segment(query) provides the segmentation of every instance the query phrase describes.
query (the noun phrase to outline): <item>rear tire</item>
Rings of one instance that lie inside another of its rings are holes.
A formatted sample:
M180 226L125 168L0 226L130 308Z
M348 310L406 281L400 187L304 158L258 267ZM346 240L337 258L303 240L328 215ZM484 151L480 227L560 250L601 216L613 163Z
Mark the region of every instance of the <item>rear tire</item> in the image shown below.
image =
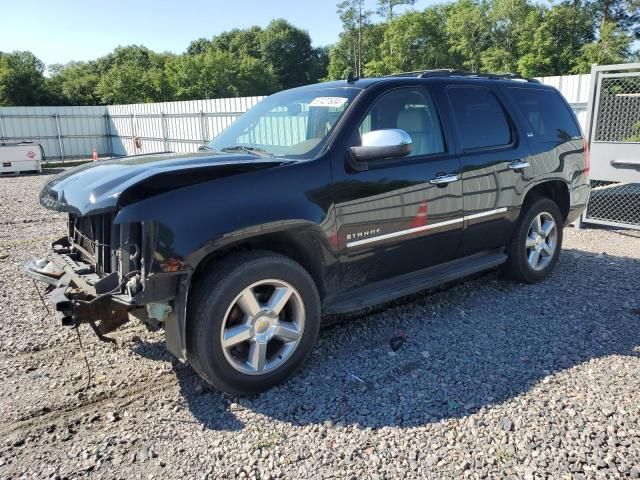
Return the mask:
M316 285L304 268L287 257L268 252L253 251L236 254L217 262L199 278L190 298L188 312L188 360L193 367L206 381L219 390L234 394L255 394L266 390L290 377L305 362L313 347L320 327L320 301Z
M530 284L539 282L547 278L552 272L557 264L562 245L563 233L563 219L558 206L554 201L544 196L536 195L526 205L511 240L506 249L508 259L504 267L504 273L510 278L517 281Z

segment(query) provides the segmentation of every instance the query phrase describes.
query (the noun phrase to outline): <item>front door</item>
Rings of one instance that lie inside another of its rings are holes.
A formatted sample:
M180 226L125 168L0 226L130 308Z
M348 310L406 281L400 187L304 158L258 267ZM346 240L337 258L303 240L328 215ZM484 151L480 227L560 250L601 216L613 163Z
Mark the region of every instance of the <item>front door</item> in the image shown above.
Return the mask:
M397 128L405 130L412 137L412 152L409 156L369 162L366 170L357 170L337 157L334 168L334 194L344 287L350 288L425 268L455 258L460 240L463 223L462 187L460 166L457 156L449 150L436 106L429 91L422 87L403 87L389 91L379 96L354 129L349 146L359 145L361 135L374 130Z

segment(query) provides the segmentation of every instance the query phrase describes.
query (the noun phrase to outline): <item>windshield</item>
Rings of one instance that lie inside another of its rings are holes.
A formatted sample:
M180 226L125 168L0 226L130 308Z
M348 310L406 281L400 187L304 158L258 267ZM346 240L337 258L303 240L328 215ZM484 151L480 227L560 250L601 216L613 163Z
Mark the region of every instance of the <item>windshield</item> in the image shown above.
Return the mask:
M360 90L352 88L327 88L315 90L292 90L279 93L266 98L238 119L206 146L216 151L253 153L257 155L278 156L308 159L315 157L322 148L333 128L348 106Z

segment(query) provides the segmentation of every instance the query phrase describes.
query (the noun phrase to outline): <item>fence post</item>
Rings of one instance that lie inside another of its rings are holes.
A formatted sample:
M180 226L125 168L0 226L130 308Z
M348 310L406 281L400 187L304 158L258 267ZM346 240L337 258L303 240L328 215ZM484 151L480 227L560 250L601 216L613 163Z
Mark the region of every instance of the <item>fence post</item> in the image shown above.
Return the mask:
M113 158L113 151L112 138L110 128L109 114L108 111L105 111L104 120L105 118L105 126L106 134L108 142L109 150L109 156Z
M55 120L56 126L57 135L60 151L61 159L63 162L65 158L64 147L62 137L62 131L58 113L55 113L53 116Z
M132 140L133 154L137 153L136 143L135 139L136 137L135 124L134 115L131 111L130 114L130 122L131 134ZM131 153L127 152L127 156Z
M167 152L169 151L168 136L168 130L166 116L165 114L162 110L160 114L161 116L161 125L162 133L163 147L166 153Z
M210 139L208 133L208 125L206 121L206 115L203 110L200 110L200 119L201 139L203 144L207 144L208 143Z
M4 142L8 141L7 140L5 131L3 115L1 113L0 115L0 139Z

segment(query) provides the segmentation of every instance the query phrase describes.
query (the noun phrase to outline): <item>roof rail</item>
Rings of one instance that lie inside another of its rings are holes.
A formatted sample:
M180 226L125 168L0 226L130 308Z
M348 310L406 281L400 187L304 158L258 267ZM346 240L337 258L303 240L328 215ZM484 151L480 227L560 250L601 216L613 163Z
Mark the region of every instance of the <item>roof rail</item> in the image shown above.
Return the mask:
M524 77L515 73L496 74L488 73L479 73L453 69L436 69L432 70L424 70L398 73L384 76L387 77L414 77L421 78L444 77L463 77L483 79L510 80L514 80L535 83L539 83L539 81L535 79Z

